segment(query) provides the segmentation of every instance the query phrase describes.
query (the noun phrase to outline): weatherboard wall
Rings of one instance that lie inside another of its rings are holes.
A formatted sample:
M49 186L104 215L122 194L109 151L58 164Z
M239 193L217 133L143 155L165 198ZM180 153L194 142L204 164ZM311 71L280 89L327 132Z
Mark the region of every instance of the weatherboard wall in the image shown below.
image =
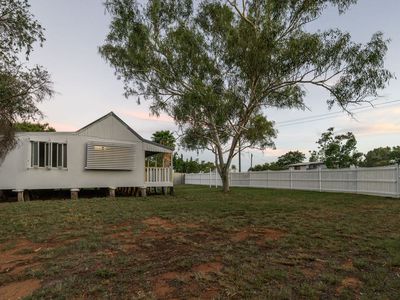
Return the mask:
M126 141L106 139L90 136L84 136L73 134L51 133L27 133L18 135L19 140L18 145L14 150L9 153L0 168L0 189L11 189L15 190L22 189L88 188L101 187L117 187L144 186L144 179L145 169L143 143L135 141ZM87 144L92 142L107 143L113 143L124 144L135 149L134 157L135 163L130 170L90 170L86 169L86 158ZM63 168L31 167L31 145L30 141L38 141L63 143L67 143L67 168Z

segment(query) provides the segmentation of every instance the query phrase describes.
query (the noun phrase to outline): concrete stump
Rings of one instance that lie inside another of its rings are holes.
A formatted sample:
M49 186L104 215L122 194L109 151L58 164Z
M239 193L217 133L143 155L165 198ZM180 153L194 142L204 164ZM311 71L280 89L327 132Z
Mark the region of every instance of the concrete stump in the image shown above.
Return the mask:
M24 191L24 196L23 194L24 200L25 201L30 201L30 196L29 191Z
M111 186L108 190L108 198L114 199L115 197L115 188L111 188Z
M19 190L15 192L17 192L17 198L18 202L24 202L24 192L23 190Z
M78 200L79 189L71 189L71 200Z
M141 193L141 197L146 197L147 195L147 189L145 188L140 188Z
M170 190L169 189L170 195L173 195L171 196L175 195L174 191L174 187L172 186L169 188Z
M163 195L167 195L167 187L163 187L161 188L162 192Z

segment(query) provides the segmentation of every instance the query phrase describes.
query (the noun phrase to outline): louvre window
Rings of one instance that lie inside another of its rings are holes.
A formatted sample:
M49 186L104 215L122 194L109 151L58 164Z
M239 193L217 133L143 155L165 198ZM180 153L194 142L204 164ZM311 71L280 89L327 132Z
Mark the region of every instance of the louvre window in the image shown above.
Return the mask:
M67 144L59 143L53 143L33 141L31 143L31 167L37 167L44 168L42 167L53 168L67 168Z
M104 143L92 142L87 144L86 169L97 170L133 170L134 166L135 150L134 145L126 144Z

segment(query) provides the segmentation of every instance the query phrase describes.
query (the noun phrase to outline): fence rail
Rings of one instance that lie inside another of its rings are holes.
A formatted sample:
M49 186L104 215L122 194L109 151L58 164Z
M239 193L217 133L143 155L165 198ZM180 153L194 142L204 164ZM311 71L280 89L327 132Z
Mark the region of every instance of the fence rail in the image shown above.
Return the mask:
M246 187L275 188L299 190L325 191L334 192L343 192L374 195L400 198L400 180L399 165L385 167L369 168L335 169L304 170L265 171L234 173L229 174L230 185L234 187ZM185 174L185 184L205 185L214 186L221 186L222 182L219 175L214 172L207 173Z

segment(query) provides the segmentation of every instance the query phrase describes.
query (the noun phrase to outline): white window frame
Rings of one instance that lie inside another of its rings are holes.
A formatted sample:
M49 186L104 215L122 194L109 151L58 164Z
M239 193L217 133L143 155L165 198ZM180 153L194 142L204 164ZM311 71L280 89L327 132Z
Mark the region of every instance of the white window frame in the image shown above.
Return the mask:
M68 144L64 142L60 143L61 142L41 141L30 141L30 167L36 169L40 168L41 169L47 168L48 169L68 169ZM44 166L40 166L40 143L44 143ZM55 147L56 153L55 151L56 157L56 163L53 167L53 149ZM33 152L35 148L34 144L38 148L36 153ZM61 160L59 160L59 153L61 156ZM66 153L66 164L64 159ZM35 165L35 159L37 163ZM59 152L61 149L61 153Z

